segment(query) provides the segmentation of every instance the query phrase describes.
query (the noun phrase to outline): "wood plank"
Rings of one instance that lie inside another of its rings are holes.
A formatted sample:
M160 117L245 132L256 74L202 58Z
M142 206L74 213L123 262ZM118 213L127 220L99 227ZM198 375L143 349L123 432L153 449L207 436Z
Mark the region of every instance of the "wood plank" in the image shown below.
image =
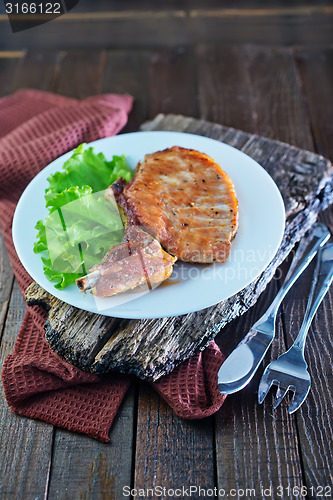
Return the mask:
M10 93L12 89L11 84L16 74L19 69L21 63L22 57L16 58L18 57L7 57L1 58L0 56L0 96L2 97Z
M310 123L305 113L301 96L299 92L292 94L288 86L299 89L298 75L289 50L248 45L244 47L232 46L222 47L201 46L198 53L199 63L199 85L201 114L206 117L229 126L235 126L244 130L253 132L272 138L279 137L283 140L305 148L311 148L312 142L308 127L304 130L303 123ZM281 120L288 121L289 113L293 113L298 126L294 129ZM273 86L271 78L272 74L277 75ZM270 102L274 103L273 107L268 108ZM247 148L247 153L251 155L251 151Z
M305 96L311 119L312 132L314 137L316 150L328 158L333 159L333 127L331 118L333 107L332 83L333 73L333 48L317 49L299 48L294 51L296 61L301 75Z
M278 96L282 96L283 105L277 110L272 120L273 127L271 132L265 120L265 112L259 114L260 126L264 126L269 133L309 149L313 149L313 141L310 133L314 126L309 121L301 95L302 85L295 65L287 72L283 66L276 70L276 74L285 75L276 80L280 83L275 90L264 86L265 78L260 78L258 97L262 106L266 105L268 109L277 109L272 105L268 108L266 98L271 95L270 99L272 103L277 102ZM297 432L303 471L303 482L309 487L314 487L323 484L321 473L327 462L327 455L326 450L332 445L332 433L329 425L326 436L326 443L321 442L320 458L312 453L315 438L308 435L310 428L315 436L325 424L325 420L318 425L317 417L311 416L311 408L320 407L323 400L332 399L332 393L329 393L318 383L315 391L316 397L315 401L307 400L295 416L297 423ZM304 290L308 290L304 280L311 279L311 271L301 279L297 287L293 288L282 308L284 321L284 333L287 347L291 345L291 338L296 335L295 324L298 318L298 325L300 325L300 318L304 315L306 303L304 297ZM317 92L316 103L326 102L325 91L321 96ZM320 350L314 350L313 356L317 363L321 362ZM257 75L258 65L252 57L249 68L254 63L252 73ZM260 59L265 66L259 74L265 75L268 65L260 53ZM288 406L288 398L282 407L284 412ZM328 331L326 322L321 326ZM325 408L319 413L325 415ZM288 308L288 304L293 304L292 309ZM292 81L292 88L287 89ZM284 349L280 349L277 354L281 353ZM288 92L292 93L288 98ZM332 209L328 212L332 213Z
M117 12L125 10L132 10L137 8L138 4L136 0L127 0L120 3L116 0L80 0L80 1L76 8L75 7L75 12ZM157 4L155 0L140 0L140 9L145 10L158 10L162 7ZM168 0L168 4L164 7L168 10L172 10L175 8L186 8L187 4L187 0Z
M256 408L254 418L249 421L248 414L255 397L252 391L250 401L235 399L230 412L234 411L230 419L225 404L223 408L223 422L218 421L218 425L222 425L220 439L220 447L224 449L224 459L230 459L230 452L235 453L235 463L228 469L226 465L219 469L219 484L235 487L235 485L248 486L241 478L244 471L243 478L249 479L249 484L256 484L249 476L247 465L237 451L244 448L244 456L254 460L253 469L260 485L270 484L271 477L287 486L285 477L301 477L294 454L298 442L291 422L283 410L271 420L270 400L265 407ZM206 432L206 428L197 431L194 424L185 423L184 431L191 433L188 437L180 432L169 410L162 401L160 419L156 417L154 408L160 404L156 395L145 385L140 396L140 408L142 408L137 453L137 462L143 461L143 467L138 466L138 477L142 472L147 481L154 476L149 474L157 470L157 477L163 479L165 484L171 486L169 472L186 482L185 472L177 470L181 463L189 463L192 471L197 464L196 460L209 460L213 449L210 436ZM102 495L109 489L113 492L120 493L122 472L119 472L117 487L113 489L111 484L113 471L116 466L111 455L103 453L105 445L101 445L102 455L95 455L96 460L89 462L82 460L82 469L86 472L93 468L90 485L96 485L96 489L79 485L81 496ZM57 447L63 449L56 457L57 461L64 459L67 466L71 466L77 459L74 448L77 436L64 432L68 436L68 440L60 438L63 434L58 434ZM322 434L318 434L316 426L311 430L305 417L302 425L307 427L310 443L315 447L330 446ZM171 456L180 458L174 458L174 463L168 460L165 472L150 459L146 457L149 452L156 453L160 464L164 462L166 456L169 460L169 449L173 450ZM61 482L61 474L64 470L59 464L59 469L54 469L53 484L51 490L53 497L60 493L55 486ZM329 465L328 451L324 460L316 465L314 475L320 477L320 467ZM206 484L211 485L211 465L204 463L203 472L207 474ZM88 438L86 443L82 442L78 448L81 454L89 453L90 448ZM73 475L85 481L86 476L80 475L79 464L74 467ZM200 442L205 452L201 453L194 434L200 431ZM257 423L261 421L260 411L263 412L265 428L262 435L262 427ZM66 443L70 443L69 448L72 461L66 459ZM281 436L279 430L283 425L284 417L287 421L287 425ZM261 473L258 462L268 464ZM271 456L271 450L280 450L279 456ZM306 458L307 464L315 461L309 454ZM70 479L67 474L64 488L68 487ZM232 117L232 110L228 109L226 115ZM241 415L236 410L240 404L242 409ZM276 346L279 353L282 346L279 342ZM145 434L143 433L147 420L149 424ZM125 439L123 446L128 446L129 439ZM290 442L297 444L290 451ZM158 425L162 420L161 428L164 433L159 431ZM165 435L168 439L169 447L165 445ZM159 452L158 445L161 445L164 453ZM325 318L332 320L326 311ZM318 416L312 414L311 419L315 420ZM135 484L145 484L138 479ZM242 437L237 440L240 432L242 428ZM271 439L269 446L264 441ZM318 343L318 348L322 350L322 345ZM94 451L99 454L99 446ZM211 425L211 420L209 419L207 427ZM198 478L193 472L191 477ZM327 407L327 416L331 412ZM299 480L295 479L295 484L299 484ZM330 323L324 325L326 330ZM120 463L125 459L123 454ZM13 460L11 455L7 460ZM176 445L178 438L180 445ZM149 440L153 441L149 447ZM189 462L182 462L183 458ZM327 307L332 306L331 301ZM169 424L164 424L167 419ZM328 423L323 420L323 425ZM237 112L241 117L241 111ZM285 465L281 464L285 459ZM273 435L274 439L269 438Z
M308 397L295 415L301 446L301 451L305 482L309 490L309 498L317 498L317 488L326 485L332 485L332 480L330 472L332 459L330 451L333 446L332 408L333 394L333 388L330 380L333 374L331 360L333 349L333 338L331 330L333 303L333 292L331 288L320 307L310 329L305 350L305 355L308 362L312 381L311 389ZM312 49L304 49L296 52L296 58L300 71L305 96L311 119L311 128L316 149L319 153L329 155L333 158L331 116L333 103L332 98L331 86L333 66L332 50L319 51ZM300 278L284 307L284 321L287 345L290 346L297 334L303 318L312 278L311 269ZM320 218L333 232L333 208L331 207Z
M301 91L301 82L290 50L283 48L273 48L246 46L244 50L244 62L247 68L248 76L252 90L252 104L256 110L256 129L260 135L285 142L306 149L312 149L313 145L309 119Z
M248 45L240 47L236 46L223 47L204 45L199 48L198 58L199 62L199 79L200 109L202 114L206 119L278 140L306 149L311 149L313 145L310 129L310 125L301 93L301 84L291 50L284 48ZM291 116L294 124L290 124ZM237 106L229 105L236 102ZM295 89L294 94L289 90Z
M62 500L77 498L87 499L94 498L118 499L123 497L123 489L125 485L131 486L132 472L131 473L132 459L133 428L135 420L132 403L135 398L135 389L132 387L119 411L113 424L110 434L111 444L104 444L83 435L57 429L55 434L51 473L48 494L49 499L56 499L60 496Z
M105 60L105 52L96 50L72 50L72 51L63 51L62 56L57 85L57 92L65 96L79 99L83 99L100 92L100 87L101 77L104 70Z
M1 383L0 396L0 459L1 465L0 498L42 498L47 490L53 435L53 429L51 425L15 415L8 407ZM16 282L11 296L8 313L0 349L0 363L1 369L6 356L13 352L14 346L26 309L24 301Z
M141 384L138 412L135 472L135 478L134 487L138 490L145 488L163 487L170 488L181 488L183 484L187 488L191 485L204 488L214 488L215 484L214 463L214 444L213 421L212 417L196 421L190 421L182 419L176 415L173 411L149 386ZM199 498L199 494L194 494L191 498ZM158 491L153 498L157 498Z
M298 442L297 431L293 419L288 416L286 407L282 406L272 412L272 394L268 395L264 405L258 405L257 398L258 386L263 369L259 369L247 387L237 393L228 396L221 409L214 415L216 428L216 440L217 484L227 492L234 488L239 490L249 488L256 491L255 498L267 498L259 492L263 489L272 487L272 491L276 492L278 486L288 487L292 485L300 488L303 484L301 462L298 451ZM278 285L278 281L274 280L256 304L247 314L225 327L216 339L222 351L227 355L235 346L268 306L276 295ZM269 362L285 349L281 316L279 316L277 323L277 337L265 360L265 364ZM297 498L292 494L290 498ZM272 498L276 498L273 492Z
M62 57L62 53L58 51L52 51L33 50L29 51L26 51L20 62L19 71L17 71L11 83L11 91L13 92L22 88L36 88L40 90L51 91L55 88L60 64Z
M8 310L10 297L12 290L14 280L14 276L9 259L5 246L3 237L0 232L0 342L2 335Z
M150 55L150 51L145 49L137 50L107 50L105 71L102 78L101 85L101 92L106 93L113 93L128 94L132 95L134 99L133 108L129 116L128 122L121 133L137 131L141 123L147 119L147 91L148 71Z
M177 47L173 49L166 49L154 50L151 55L149 77L149 111L148 116L151 120L159 113L170 113L181 114L186 116L197 117L198 113L195 79L196 78L193 51L191 48L181 47Z
M124 5L128 10L137 7L137 0L128 0L124 1L119 4L118 0L80 0L78 4L75 8L75 11L85 12L102 11L108 10L112 11L124 9ZM222 3L224 8L245 9L253 11L264 10L274 10L278 8L283 9L283 5L281 5L281 0L271 0L268 2L265 0L226 0ZM198 8L202 7L202 0L191 0L190 4L188 0L169 0L165 6L166 9L183 8ZM145 9L153 9L158 10L161 6L154 0L141 0L140 6ZM221 7L221 3L220 0L205 0L205 9ZM325 6L330 5L330 2L326 0L319 0L316 2L312 1L307 2L307 7L311 7L320 5ZM292 6L299 6L305 9L304 0L295 0Z
M57 429L55 433L53 454L51 459L53 427L47 426L51 437L48 441L44 436L45 443L50 445L46 452L49 456L43 458L51 474L51 480L48 486L49 477L45 478L40 474L40 483L44 478L45 484L35 493L34 497L46 494L49 486L49 493L58 497L59 483L57 479L61 474L70 499L73 495L73 488L82 491L88 498L92 492L97 495L107 495L109 491L114 492L114 497L119 498L123 481L131 481L131 464L132 454L131 450L133 422L133 411L135 398L133 392L127 398L119 413L111 434L112 445L107 446L103 445L83 436L79 436ZM85 55L81 52L76 52L72 54L48 54L44 52L27 53L20 66L20 71L16 71L16 78L13 82L13 89L22 85L32 86L46 90L54 90L73 97L84 97L100 91L99 83L93 80L92 75L101 77L103 59L101 53L89 53L88 64L84 64ZM31 446L35 443L40 449L43 457L44 447L39 444L40 439L37 434L45 433L45 425L37 422L21 418L22 423L27 422L27 431L16 428L19 438L19 442L29 441L29 431L31 435ZM26 474L32 486L37 481L39 472L34 463L24 463L18 462L22 468L22 474ZM9 474L5 487L11 488L16 497L14 483L18 479L17 488L23 487L23 480L14 466L13 471L14 478ZM67 464L70 456L70 472L79 479L73 485L72 476L66 476L62 464ZM8 410L5 417L7 421L7 427L15 428L12 419L16 422L17 417ZM6 460L10 463L15 459L10 457L10 448L7 448ZM84 480L84 475L91 478L91 484ZM90 73L86 79L86 71ZM36 425L40 426L35 430Z
M294 415L298 430L305 483L308 488L314 488L313 493L309 493L309 498L318 498L315 492L318 487L331 484L331 476L330 472L332 457L331 451L333 443L332 409L333 395L331 380L333 375L331 359L333 351L333 336L331 332L331 327L333 319L333 293L331 288L320 307L309 331L305 352L305 357L308 363L311 377L311 389L307 398L301 407ZM291 295L284 305L283 316L288 347L295 339L302 322L312 279L313 265L298 281L293 290ZM283 403L286 409L287 403Z
M100 328L98 329L98 333L94 347L81 345L82 337L85 343L86 341L86 336L75 337L74 342L76 354L72 352L69 344L63 345L63 341L60 342L59 335L57 336L58 329L56 325L49 325L49 330L48 337L53 346L59 353L63 355L65 354L71 362L78 363L81 367L81 362L84 362L86 368L91 366L92 360L90 356L86 357L85 353L87 349L95 355L99 349L98 346L103 339L103 345L107 340L107 342L103 348L103 352L99 354L93 369L101 370L113 368L116 366L121 369L127 365L126 359L115 365L110 366L108 359L112 359L113 363L117 361L113 351L115 344L120 345L124 344L121 339L125 336L128 344L130 334L135 339L137 339L139 334L146 331L146 329L140 326L138 330L134 327L136 322L122 322L123 333L119 337L119 329L116 337L113 333L110 342L108 340L112 332L114 333L114 327L109 325L103 320L103 327L106 333L111 332L106 336L101 334ZM163 91L160 90L158 85L152 86L150 88L156 88L157 101L159 100L163 103L164 100L172 105L177 106L182 105L182 100L179 95L175 94L174 95L167 89L171 88L172 77L169 83L170 84L165 86ZM151 76L158 75L158 81L160 81L160 74L165 74L169 71L174 60L166 50L163 54L164 57L159 57L157 65L152 57L152 65L158 67L151 71ZM117 54L112 53L112 60L111 60L114 75L121 73L121 68L124 68L126 60L128 63L128 56L123 52ZM249 136L244 135L244 138L240 139L242 141L243 147L246 146L246 152L260 161L260 158L257 157L256 149L255 145L256 141L248 141ZM274 55L277 62L277 67L282 68L287 59L280 51L276 51ZM285 172L279 169L279 178L275 178L279 185L282 181L286 187L289 185L288 177ZM288 96L286 85L284 81L284 84L279 86L280 94L286 97ZM271 151L269 155L267 151L263 153L271 160L275 158ZM299 111L300 107L299 103L293 107L297 110L297 115L303 116ZM294 158L290 163L299 163L289 150L289 156ZM266 161L265 167L274 175L275 168L269 169L269 166ZM258 50L256 48L255 57L252 56L252 61L259 58L258 54ZM179 58L176 58L175 63L176 70L180 66L179 62ZM154 329L151 325L155 322L149 322L150 325L148 329L154 333ZM107 77L106 81L112 81L112 70L109 77ZM178 126L174 120L171 128L174 129ZM277 151L277 157L287 155ZM135 373L140 373L140 369L135 366ZM262 81L262 77L259 82L261 90L263 86ZM189 101L193 103L192 96L188 95ZM161 330L163 338L163 333L165 325L163 324ZM133 74L131 78L126 78L129 82L133 80ZM205 71L200 71L200 76L206 73ZM294 77L291 81L295 83L297 79ZM313 179L312 175L306 177L309 179ZM182 342L183 347L186 346L186 342ZM273 163L274 166L278 160L277 158ZM225 82L225 87L228 87L228 82ZM208 53L204 53L201 57L206 56ZM225 139L230 143L231 138ZM131 360L133 365L133 357L131 354ZM156 372L155 376L157 376L161 372ZM248 146L246 145L246 141L250 142ZM71 335L71 342L73 345L73 339ZM262 146L258 149L265 150ZM244 56L242 53L242 61L244 60ZM188 338L185 330L185 338ZM206 323L201 320L202 325ZM148 340L146 334L144 334L147 341ZM148 373L144 376L151 376ZM243 124L246 119L242 119ZM51 318L55 318L54 313ZM154 363L149 363L149 365L154 365ZM127 77L130 75L127 71ZM243 96L244 90L243 87L242 94ZM271 99L276 96L270 96ZM81 329L76 331L80 333ZM165 365L161 368L165 369ZM288 57L289 52L286 52ZM229 60L232 58L229 55ZM232 79L237 81L237 78ZM241 147L239 142L238 147ZM299 190L299 185L296 189ZM312 161L319 161L317 159ZM171 369L172 365L168 367ZM222 108L225 109L226 105ZM233 56L236 54L230 54Z
M249 76L245 66L244 55L237 46L200 45L197 49L198 73L198 88L200 108L200 115L203 119L246 131L253 133L257 132L255 124L256 119L255 112L251 98ZM229 104L237 100L238 106L232 106Z
M183 45L190 45L196 43L245 43L287 45L313 44L328 45L332 42L333 13L332 6L287 6L274 9L223 8L219 5L215 8L184 8L176 6L173 10L164 7L157 9L141 9L136 6L132 9L128 9L84 12L72 11L52 21L30 29L12 34L7 15L0 15L0 50L19 50L23 47L39 49L68 50L79 48L94 49L104 49L107 43L107 47L122 48L145 47L150 46L159 47Z

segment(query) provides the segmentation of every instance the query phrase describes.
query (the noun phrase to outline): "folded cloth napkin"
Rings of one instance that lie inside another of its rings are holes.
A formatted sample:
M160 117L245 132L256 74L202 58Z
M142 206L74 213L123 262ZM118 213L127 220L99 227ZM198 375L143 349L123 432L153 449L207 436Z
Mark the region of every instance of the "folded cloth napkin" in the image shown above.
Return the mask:
M5 242L20 289L23 293L32 280L22 266L14 249L11 232L12 219L16 204L25 187L38 172L54 159L82 143L116 134L125 124L132 105L132 96L107 94L93 97L80 101L36 90L21 90L10 96L0 99L0 201L1 223ZM66 362L50 349L44 337L44 325L47 314L37 306L28 308L14 348L14 353L7 356L2 371L2 377L5 395L9 405L15 413L34 418L74 431L84 433L103 442L109 442L109 431L114 418L131 382L131 377L116 373L102 376L84 372ZM179 365L172 373L151 384L180 417L192 419L209 416L220 408L225 398L217 389L217 373L224 357L213 341L207 349Z

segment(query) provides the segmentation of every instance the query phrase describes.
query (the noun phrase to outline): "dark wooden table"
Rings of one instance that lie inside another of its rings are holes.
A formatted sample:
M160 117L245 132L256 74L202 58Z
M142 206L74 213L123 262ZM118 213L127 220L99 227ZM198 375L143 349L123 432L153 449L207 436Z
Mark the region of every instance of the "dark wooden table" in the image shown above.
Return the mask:
M333 392L332 356L333 352L333 289L325 299L312 325L306 349L313 383L309 396L299 411L289 417L286 402L273 411L271 394L262 406L257 404L257 390L262 368L252 382L242 391L229 397L216 415L201 421L188 422L176 416L163 400L146 383L139 381L133 385L119 412L110 434L111 443L107 444L36 421L16 416L8 408L1 388L0 411L0 497L5 499L80 498L121 499L133 487L132 498L140 498L140 488L163 488L170 490L163 498L186 498L192 485L192 498L202 498L216 488L220 491L220 498L331 498L333 494L332 480L333 416L332 412ZM289 47L249 44L203 44L166 47L131 47L102 50L34 50L0 52L0 96L24 87L43 89L78 98L104 92L129 92L135 97L135 104L125 131L136 131L141 123L159 113L177 113L202 118L283 141L333 157L333 95L332 91L333 51L331 47ZM13 275L2 241L0 247L0 354L1 364L13 348L24 315L25 305ZM310 269L299 281L285 301L278 319L278 337L265 361L265 365L291 343L301 323L311 279ZM224 353L228 354L273 298L288 267L286 262L254 307L219 333L217 340ZM333 211L327 211L320 218L333 230ZM161 498L158 489L149 498Z

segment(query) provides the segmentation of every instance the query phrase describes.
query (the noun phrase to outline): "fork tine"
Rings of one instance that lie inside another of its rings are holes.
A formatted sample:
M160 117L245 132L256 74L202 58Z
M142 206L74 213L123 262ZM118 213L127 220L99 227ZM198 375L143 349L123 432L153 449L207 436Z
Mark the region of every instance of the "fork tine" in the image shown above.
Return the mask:
M296 389L292 386L290 386L288 387L283 389L282 390L280 386L277 388L276 395L273 405L273 408L276 409L277 407L281 402L289 390L290 389Z
M288 412L290 414L291 414L297 410L302 404L306 398L308 394L310 389L310 384L305 392L295 392L289 407Z
M268 378L268 375L265 371L261 379L258 390L258 401L260 405L264 400L267 394L272 386L274 382L274 380Z

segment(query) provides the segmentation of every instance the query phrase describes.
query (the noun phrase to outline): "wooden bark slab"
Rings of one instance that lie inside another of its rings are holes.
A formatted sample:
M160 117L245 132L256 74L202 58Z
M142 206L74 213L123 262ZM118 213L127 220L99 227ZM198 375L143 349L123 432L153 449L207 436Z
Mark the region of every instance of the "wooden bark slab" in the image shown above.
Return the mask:
M259 278L234 296L212 307L193 313L177 317L142 320L124 320L86 312L64 303L54 297L34 283L25 291L28 305L38 304L49 310L45 336L51 348L68 361L84 370L99 373L107 373L113 370L134 374L143 379L154 380L171 371L176 365L196 352L205 348L225 324L248 310L256 301L274 275L275 271L296 244L313 225L319 213L333 202L333 168L329 161L322 156L275 141L219 125L178 115L159 115L153 120L142 125L142 130L173 130L207 136L226 143L241 150L253 158L265 168L273 178L281 191L285 204L287 217L285 233L280 247L273 260Z

